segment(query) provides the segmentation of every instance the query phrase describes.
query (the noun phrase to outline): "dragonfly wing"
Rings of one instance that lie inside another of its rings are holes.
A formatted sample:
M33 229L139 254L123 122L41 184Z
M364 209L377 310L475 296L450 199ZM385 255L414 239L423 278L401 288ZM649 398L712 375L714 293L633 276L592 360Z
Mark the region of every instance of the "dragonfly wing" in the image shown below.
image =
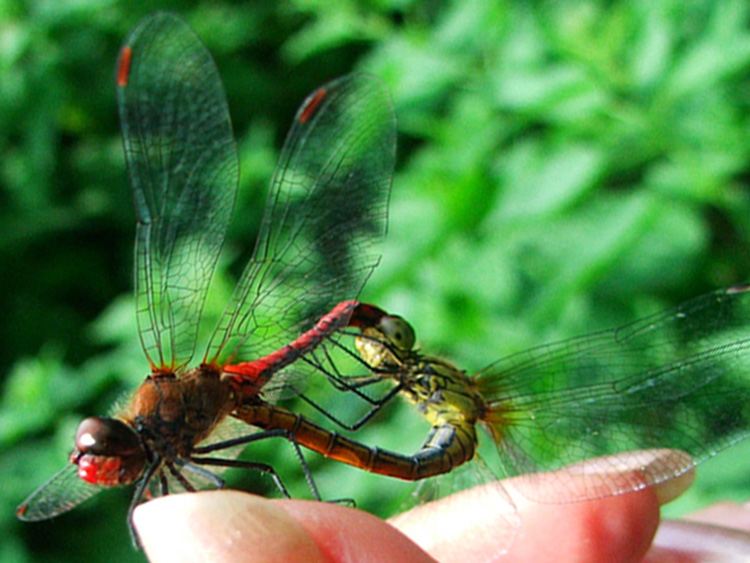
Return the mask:
M587 479L577 479L570 495L577 498L593 498L635 490L679 475L750 434L750 377L746 374L750 359L750 292L745 288L729 288L694 299L671 311L638 321L621 328L546 346L501 361L475 376L477 387L490 404L488 426L498 444L506 470L512 475L556 469L594 457L647 449L677 449L691 455L662 458L645 452L636 464L642 469L638 478L629 481L600 472ZM556 498L555 491L542 488L543 480L531 479L526 493L534 499ZM622 475L622 462L610 457L600 461L614 475Z
M298 112L283 148L272 183L255 251L213 336L207 357L213 362L221 358L245 360L264 355L289 342L340 301L355 298L380 258L372 248L385 235L387 206L395 159L395 118L388 92L378 79L356 73L328 83L309 97Z
M89 484L78 477L77 466L68 464L28 497L17 509L16 513L19 519L26 521L38 521L48 519L64 513L74 508L102 490L101 486Z
M121 51L117 83L117 91L124 148L131 180L137 217L135 288L139 333L144 350L155 371L173 371L186 364L192 355L203 305L229 223L236 196L239 173L238 158L224 90L215 64L200 40L185 22L173 15L160 13L148 18L131 33Z

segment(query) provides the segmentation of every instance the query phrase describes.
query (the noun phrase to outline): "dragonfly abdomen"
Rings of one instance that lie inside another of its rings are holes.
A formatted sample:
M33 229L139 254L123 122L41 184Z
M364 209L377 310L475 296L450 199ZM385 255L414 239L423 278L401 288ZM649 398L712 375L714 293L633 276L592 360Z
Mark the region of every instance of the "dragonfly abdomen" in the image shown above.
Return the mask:
M335 432L327 430L302 416L282 408L258 401L241 407L232 415L247 423L265 430L280 429L288 431L291 438L299 444L324 456L370 472L411 481L422 479L445 473L467 461L473 457L476 438L473 425L441 425L433 428L423 446L414 455L405 455L366 445Z

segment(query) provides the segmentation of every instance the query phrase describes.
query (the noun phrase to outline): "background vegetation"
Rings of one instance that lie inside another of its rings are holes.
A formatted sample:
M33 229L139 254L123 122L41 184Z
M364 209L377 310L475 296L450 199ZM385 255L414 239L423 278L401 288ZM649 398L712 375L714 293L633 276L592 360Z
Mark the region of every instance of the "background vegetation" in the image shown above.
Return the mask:
M620 324L715 288L750 280L750 126L750 34L747 2L682 0L604 2L595 0L546 2L289 0L282 2L120 2L116 0L4 1L0 1L0 309L4 318L0 328L0 521L4 530L0 551L2 561L82 559L143 560L130 546L123 521L128 491L112 492L53 522L31 525L15 521L13 507L65 463L75 426L82 416L106 412L110 403L142 379L147 369L137 345L131 296L133 217L116 116L113 70L120 43L136 22L154 8L176 10L189 20L214 56L225 81L242 159L241 195L215 297L219 308L254 238L277 152L296 108L306 94L330 78L358 69L380 75L391 88L399 121L399 162L392 195L390 230L381 265L362 296L414 321L423 349L446 355L471 372L508 353L541 343ZM386 516L411 487L308 456L324 496L354 496L360 506ZM716 498L747 498L750 483L738 447L722 454L723 462L704 464L692 504ZM420 445L425 427L412 412L395 409L362 434L363 440L407 452ZM277 464L290 457L276 445L265 453ZM290 464L279 471L290 476L300 471Z

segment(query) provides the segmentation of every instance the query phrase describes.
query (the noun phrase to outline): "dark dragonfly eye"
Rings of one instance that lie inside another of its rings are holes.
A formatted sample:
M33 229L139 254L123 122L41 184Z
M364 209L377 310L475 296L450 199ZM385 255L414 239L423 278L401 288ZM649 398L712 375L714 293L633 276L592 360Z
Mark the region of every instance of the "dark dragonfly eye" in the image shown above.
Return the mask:
M142 449L140 441L134 430L121 420L111 418L91 417L83 420L79 425L76 433L75 446L80 453L87 454L110 456L126 456Z
M399 316L391 315L386 315L379 321L379 328L391 344L398 349L404 351L409 351L413 348L415 341L415 334L413 329L409 323Z
M77 430L75 443L76 449L71 455L71 462L78 466L78 476L83 480L94 485L111 486L129 484L138 479L144 470L147 453L134 429L121 420L110 418L90 417L82 421Z

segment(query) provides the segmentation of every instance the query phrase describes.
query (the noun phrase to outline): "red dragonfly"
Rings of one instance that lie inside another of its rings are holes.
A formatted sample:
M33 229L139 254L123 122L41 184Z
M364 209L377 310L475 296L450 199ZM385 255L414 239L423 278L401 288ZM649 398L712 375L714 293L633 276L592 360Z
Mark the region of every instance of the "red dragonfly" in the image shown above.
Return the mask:
M395 162L395 118L389 96L377 79L353 74L327 84L308 97L298 111L278 162L253 256L244 271L197 367L188 368L194 353L202 310L228 227L237 192L240 166L225 94L215 63L192 29L177 16L160 13L147 18L132 32L121 49L117 73L117 93L124 146L136 209L135 288L138 335L151 371L127 405L109 418L86 418L78 428L71 463L25 500L16 511L20 520L43 520L68 511L107 486L137 483L129 512L146 497L223 485L223 481L204 466L248 466L270 473L284 493L283 486L270 466L210 454L269 436L287 436L286 431L255 432L243 424L245 437L228 436L222 429L243 402L258 398L273 376L347 322L354 303L342 300L356 296L379 259L371 247L385 234L388 196Z

